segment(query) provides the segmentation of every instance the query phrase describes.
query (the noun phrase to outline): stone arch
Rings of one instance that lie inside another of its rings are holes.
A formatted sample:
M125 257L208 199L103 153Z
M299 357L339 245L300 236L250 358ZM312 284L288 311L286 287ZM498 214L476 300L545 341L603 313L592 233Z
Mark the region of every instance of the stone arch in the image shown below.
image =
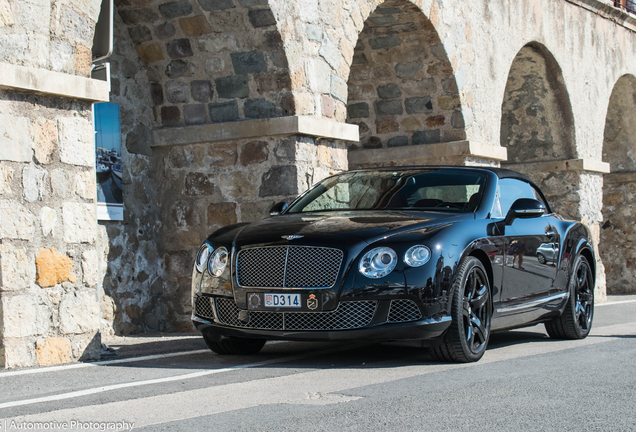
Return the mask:
M348 78L347 121L360 127L360 144L352 144L350 148L375 148L437 143L462 140L466 138L461 103L453 70L444 47L433 24L416 5L404 0L388 0L373 10L366 19L355 46Z
M605 268L608 293L636 293L636 232L633 227L633 216L636 209L636 76L628 74L619 78L614 87L609 100L605 124L603 143L603 161L610 164L610 173L604 176L603 187L603 206L602 210L604 223L601 228L599 250Z
M244 0L178 0L171 2L119 2L118 12L126 26L140 58L146 65L155 113L155 125L165 127L209 123L220 123L244 119L265 118L293 115L295 111L287 60L277 22L266 1Z
M555 58L545 46L536 42L531 42L522 47L513 60L507 79L501 111L500 145L508 148L508 163L523 163L569 159L575 156L575 143L574 119L568 93L565 86L561 69Z

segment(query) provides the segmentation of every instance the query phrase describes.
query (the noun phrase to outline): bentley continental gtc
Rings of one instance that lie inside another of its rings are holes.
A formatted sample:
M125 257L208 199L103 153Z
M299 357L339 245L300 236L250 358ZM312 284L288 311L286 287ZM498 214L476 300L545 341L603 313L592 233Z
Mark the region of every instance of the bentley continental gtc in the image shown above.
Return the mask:
M526 176L506 169L462 167L395 167L344 172L325 179L289 203L275 203L266 219L224 227L211 234L198 251L193 271L192 287L193 321L211 350L219 354L255 354L270 340L334 341L391 340L420 341L438 361L472 362L482 358L492 332L544 323L547 333L554 339L582 339L590 333L594 309L595 259L590 230L581 223L568 221L554 214L540 189ZM554 244L554 265L545 265L536 249Z

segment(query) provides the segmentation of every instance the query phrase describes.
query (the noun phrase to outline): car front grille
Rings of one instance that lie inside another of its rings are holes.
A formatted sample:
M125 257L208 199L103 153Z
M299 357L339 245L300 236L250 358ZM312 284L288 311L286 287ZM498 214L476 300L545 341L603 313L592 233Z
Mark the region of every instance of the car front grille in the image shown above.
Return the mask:
M416 303L412 300L392 300L391 303L390 310L387 321L390 322L405 322L414 321L418 320L422 318L421 312L419 308Z
M241 250L237 256L237 284L242 287L275 288L330 288L334 286L343 260L343 252L339 249L303 246L272 246L274 247L253 248Z
M215 319L213 312L213 300L211 297L201 296L197 296L195 302L195 315L208 319L213 320Z
M249 322L245 323L238 320L239 309L233 299L223 298L215 298L218 320L215 320L220 324L234 327L269 330L293 330L318 331L356 329L369 325L375 313L377 301L361 301L341 302L336 310L328 312L291 312L249 311ZM199 313L200 297L197 301L195 314L204 318L214 319L214 317L201 315L208 312L204 308L202 313ZM207 306L205 303L201 302L202 305Z

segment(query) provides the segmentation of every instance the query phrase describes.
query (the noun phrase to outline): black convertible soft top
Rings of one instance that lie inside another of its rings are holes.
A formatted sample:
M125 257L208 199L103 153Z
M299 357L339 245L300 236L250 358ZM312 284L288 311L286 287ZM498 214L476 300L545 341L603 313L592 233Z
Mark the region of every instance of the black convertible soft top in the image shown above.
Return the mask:
M501 179L506 178L513 178L523 180L533 184L535 183L527 176L521 173L511 170L503 168L482 166L464 166L442 165L418 165L416 166L399 166L377 167L356 169L350 171L388 171L416 169L459 169L488 171L492 172Z

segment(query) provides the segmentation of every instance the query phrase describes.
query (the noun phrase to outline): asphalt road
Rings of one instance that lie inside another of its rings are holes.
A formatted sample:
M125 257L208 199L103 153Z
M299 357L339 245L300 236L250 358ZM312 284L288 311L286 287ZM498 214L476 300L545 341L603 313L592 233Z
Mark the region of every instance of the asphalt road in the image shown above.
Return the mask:
M120 357L133 352L147 355L105 362L0 373L0 430L129 430L158 431L469 431L636 431L636 301L633 296L618 303L597 305L592 335L582 341L551 341L540 326L493 335L490 348L479 363L463 365L435 363L422 348L401 344L268 343L260 354L251 357L217 356L207 350L199 337L179 338L162 344L154 340L121 348Z

